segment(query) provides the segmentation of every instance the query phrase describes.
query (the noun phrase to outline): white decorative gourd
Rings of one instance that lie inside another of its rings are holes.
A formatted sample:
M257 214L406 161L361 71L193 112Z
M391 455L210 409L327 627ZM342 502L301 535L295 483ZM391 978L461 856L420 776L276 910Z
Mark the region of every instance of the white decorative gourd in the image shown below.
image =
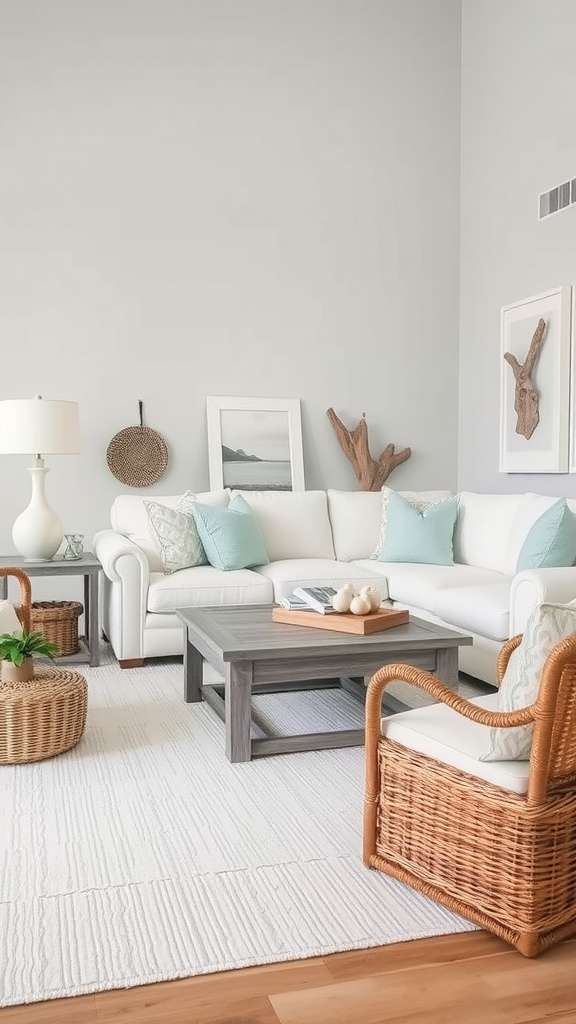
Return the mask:
M370 611L375 611L380 607L382 599L380 592L371 586L366 586L361 588L360 595L366 598L370 602Z
M352 599L350 606L350 611L356 615L368 615L371 609L369 598L359 594Z
M337 591L337 592L332 598L332 606L336 612L344 613L349 611L352 597L348 590L344 587Z

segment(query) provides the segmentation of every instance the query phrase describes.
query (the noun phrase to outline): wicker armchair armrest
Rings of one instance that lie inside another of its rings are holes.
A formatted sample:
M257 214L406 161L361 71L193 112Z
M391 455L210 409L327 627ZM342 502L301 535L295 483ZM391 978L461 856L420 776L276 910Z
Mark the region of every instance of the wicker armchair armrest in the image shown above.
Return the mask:
M382 697L385 688L390 682L401 681L411 684L427 693L435 699L447 705L459 714L479 724L491 727L512 727L533 723L536 719L536 704L511 712L494 712L478 707L456 693L429 672L404 664L391 664L379 669L371 679L367 689L365 721L365 740L367 763L374 757L375 749L381 737Z
M519 645L522 639L522 634L517 634L504 643L499 653L497 661L497 684L500 686L508 664L509 659L512 653Z
M379 785L374 767L377 763L377 749L381 739L382 697L385 687L391 682L402 681L417 687L463 716L479 724L491 727L511 727L529 724L535 721L535 704L514 712L494 712L483 709L461 697L429 672L404 664L392 664L383 667L371 678L367 690L365 714L365 760L366 768L365 805L373 811L378 800L379 792Z
M26 572L16 567L5 567L0 569L0 576L8 577L12 576L18 580L20 587L20 604L13 609L25 630L30 630L31 626L31 585L30 578Z

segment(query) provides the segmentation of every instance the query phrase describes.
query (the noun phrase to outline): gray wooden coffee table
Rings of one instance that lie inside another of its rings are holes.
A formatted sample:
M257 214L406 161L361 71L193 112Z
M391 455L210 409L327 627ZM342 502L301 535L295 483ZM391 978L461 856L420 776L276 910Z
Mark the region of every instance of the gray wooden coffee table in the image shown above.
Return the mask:
M363 677L371 675L386 663L403 662L434 672L448 685L456 689L458 684L458 647L472 644L472 637L414 617L407 624L366 636L357 635L273 622L271 616L272 606L224 606L211 608L184 608L177 612L185 627L184 664L184 701L189 702L207 701L226 724L226 755L231 762L245 762L255 756L358 745L364 743L364 729L354 729L290 736L269 735L251 721L250 694L343 687L363 702L365 694ZM206 660L224 679L223 685L203 683L203 665Z

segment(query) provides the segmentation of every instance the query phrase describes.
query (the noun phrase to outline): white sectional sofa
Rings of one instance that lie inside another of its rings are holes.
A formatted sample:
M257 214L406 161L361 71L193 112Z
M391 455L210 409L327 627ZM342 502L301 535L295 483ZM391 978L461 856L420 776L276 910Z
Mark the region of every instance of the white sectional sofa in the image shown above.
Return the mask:
M374 557L382 527L383 495L379 492L348 492L328 489L297 492L271 491L215 491L193 496L203 504L225 507L234 496L242 493L257 519L269 559L268 564L225 572L206 564L164 572L157 541L151 528L145 501L176 509L183 496L123 494L116 498L111 509L111 528L97 532L93 548L102 564L102 627L122 667L138 665L147 658L182 654L184 629L175 613L176 608L240 603L269 604L278 601L299 585L341 584L350 581L357 587L372 585L399 606L408 607L413 614L473 634L474 644L460 650L460 669L494 685L496 681L496 659L503 641L523 629L531 609L543 599L563 601L576 597L576 567L537 567L517 572L519 553L531 545L535 564L550 565L549 537L532 544L543 514L557 509L558 498L528 493L508 495L460 493L453 537L454 564L384 561ZM450 491L401 492L416 508L425 509L449 497ZM574 561L576 557L576 524L574 528ZM566 504L576 513L576 500ZM571 524L576 519L567 511Z

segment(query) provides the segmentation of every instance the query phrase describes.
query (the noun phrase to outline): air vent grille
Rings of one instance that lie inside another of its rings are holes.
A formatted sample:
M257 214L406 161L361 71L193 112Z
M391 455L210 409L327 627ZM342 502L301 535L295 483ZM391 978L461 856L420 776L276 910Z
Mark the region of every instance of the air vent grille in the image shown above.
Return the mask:
M540 194L539 199L539 210L538 219L541 220L553 214L560 212L576 202L576 177L562 183L547 191Z

